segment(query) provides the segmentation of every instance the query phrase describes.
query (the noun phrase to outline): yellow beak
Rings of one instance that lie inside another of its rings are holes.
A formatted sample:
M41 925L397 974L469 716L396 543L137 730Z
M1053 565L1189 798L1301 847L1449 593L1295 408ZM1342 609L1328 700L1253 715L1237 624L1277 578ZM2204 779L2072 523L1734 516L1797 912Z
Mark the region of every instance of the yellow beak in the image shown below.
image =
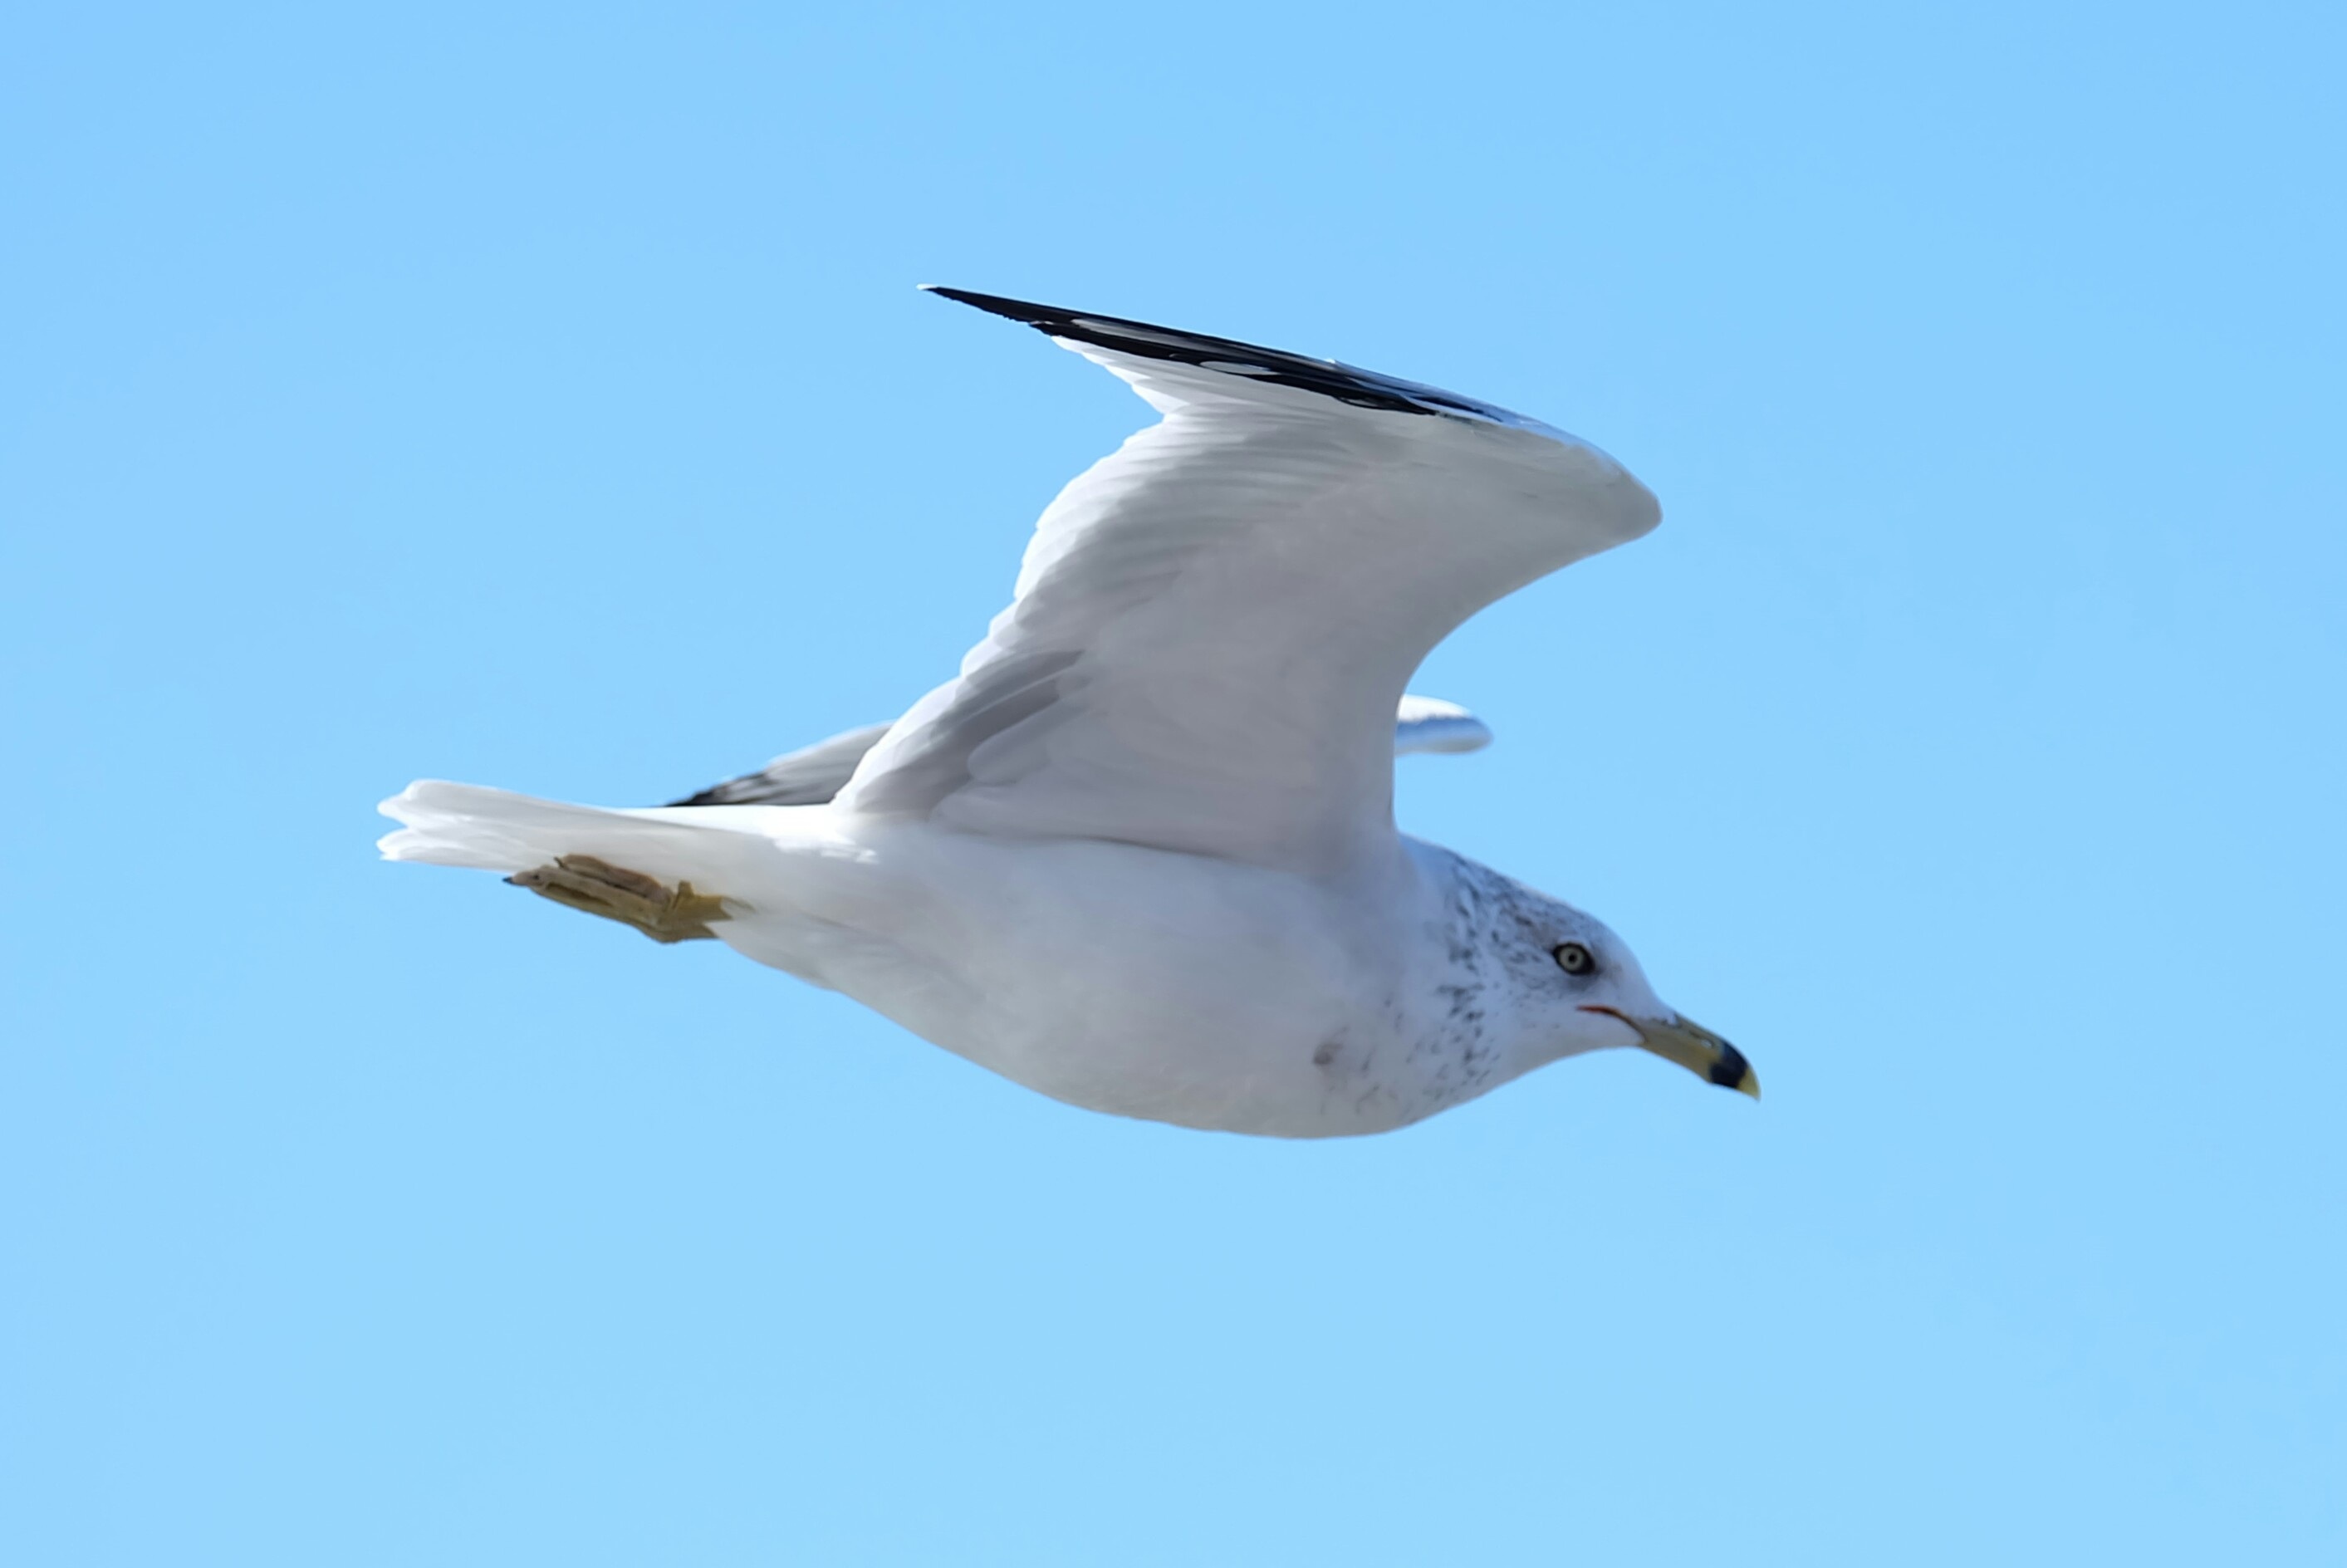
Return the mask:
M1616 1018L1638 1033L1641 1047L1706 1079L1710 1083L1734 1089L1758 1101L1760 1092L1756 1074L1740 1050L1722 1038L1691 1020L1674 1014L1668 1020L1638 1020L1610 1007L1598 1006L1583 1009Z

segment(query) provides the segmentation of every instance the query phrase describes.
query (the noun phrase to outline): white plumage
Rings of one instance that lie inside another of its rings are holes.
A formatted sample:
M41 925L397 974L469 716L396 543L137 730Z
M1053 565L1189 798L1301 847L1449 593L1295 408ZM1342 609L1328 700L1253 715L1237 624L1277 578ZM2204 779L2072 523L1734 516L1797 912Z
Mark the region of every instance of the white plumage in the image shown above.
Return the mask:
M1591 917L1394 829L1390 791L1396 753L1477 750L1490 733L1465 710L1402 692L1425 653L1474 610L1542 575L1651 529L1660 514L1646 489L1602 451L1543 425L1435 389L1228 341L946 290L950 296L1038 326L1127 381L1163 416L1070 484L1039 520L1010 603L950 679L888 727L850 732L671 807L607 812L438 782L415 784L383 808L406 825L382 841L387 857L501 869L565 902L633 922L663 939L714 934L753 958L848 993L952 1050L1075 1104L1200 1126L1294 1135L1383 1131L1457 1103L1549 1060L1609 1045L1642 1044L1732 1086L1753 1088L1740 1054L1661 1006L1621 941Z

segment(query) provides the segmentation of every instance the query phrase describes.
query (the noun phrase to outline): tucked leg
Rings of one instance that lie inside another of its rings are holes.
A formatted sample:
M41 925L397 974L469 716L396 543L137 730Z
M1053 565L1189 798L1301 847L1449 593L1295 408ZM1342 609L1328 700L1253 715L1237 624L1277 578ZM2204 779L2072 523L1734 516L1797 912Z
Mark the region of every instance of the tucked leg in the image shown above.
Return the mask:
M652 939L664 944L714 938L710 923L729 917L722 898L695 892L689 882L681 882L673 888L646 875L616 867L592 856L574 855L559 856L553 864L508 876L507 881L569 907L632 926Z

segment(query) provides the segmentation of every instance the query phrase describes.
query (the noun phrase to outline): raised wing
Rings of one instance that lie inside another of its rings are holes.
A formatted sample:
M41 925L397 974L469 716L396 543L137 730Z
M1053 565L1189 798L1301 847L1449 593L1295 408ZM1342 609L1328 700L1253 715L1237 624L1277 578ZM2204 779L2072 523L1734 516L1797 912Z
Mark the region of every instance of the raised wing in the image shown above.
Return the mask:
M774 759L759 771L718 784L670 804L679 806L761 804L784 805L821 804L833 800L847 783L866 753L888 732L889 724L860 727Z
M1165 416L1071 483L1039 520L1010 606L964 660L960 675L918 702L865 757L839 803L860 812L918 815L967 831L1020 836L1091 836L1327 874L1390 842L1395 712L1409 676L1441 637L1485 604L1566 564L1645 533L1660 519L1652 495L1604 452L1532 420L1435 389L1240 343L943 289L946 296L1031 324L1124 379Z
M1455 754L1480 751L1490 744L1493 737L1489 728L1464 708L1441 701L1407 693L1400 700L1396 724L1394 754L1433 753Z
M846 787L864 756L892 727L887 723L862 727L776 758L758 771L720 783L668 804L681 806L762 804L785 805L822 804L831 801ZM1436 699L1406 693L1400 701L1395 725L1394 754L1467 753L1483 749L1492 738L1489 728L1462 707Z

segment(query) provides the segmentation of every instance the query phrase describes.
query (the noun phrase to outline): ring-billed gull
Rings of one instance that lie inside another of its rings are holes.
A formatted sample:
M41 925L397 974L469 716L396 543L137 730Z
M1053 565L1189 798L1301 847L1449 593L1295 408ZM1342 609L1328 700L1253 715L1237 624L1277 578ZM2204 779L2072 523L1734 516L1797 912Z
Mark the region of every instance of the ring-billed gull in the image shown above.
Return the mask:
M387 858L487 868L564 905L629 923L661 942L715 937L750 958L848 995L948 1050L1071 1104L1190 1126L1292 1137L1378 1132L1424 1119L1565 1056L1635 1045L1757 1098L1758 1085L1740 1051L1659 1001L1628 948L1598 919L1456 854L1397 833L1390 803L1396 753L1476 750L1490 735L1464 709L1403 692L1426 653L1481 607L1567 564L1645 534L1660 520L1654 497L1613 458L1563 432L1474 400L1337 364L1110 317L941 289L944 296L1032 325L1127 382L1163 416L1071 483L1039 519L1012 599L959 670L894 723L847 733L666 807L610 811L442 782L417 782L381 808L405 825L381 841Z

